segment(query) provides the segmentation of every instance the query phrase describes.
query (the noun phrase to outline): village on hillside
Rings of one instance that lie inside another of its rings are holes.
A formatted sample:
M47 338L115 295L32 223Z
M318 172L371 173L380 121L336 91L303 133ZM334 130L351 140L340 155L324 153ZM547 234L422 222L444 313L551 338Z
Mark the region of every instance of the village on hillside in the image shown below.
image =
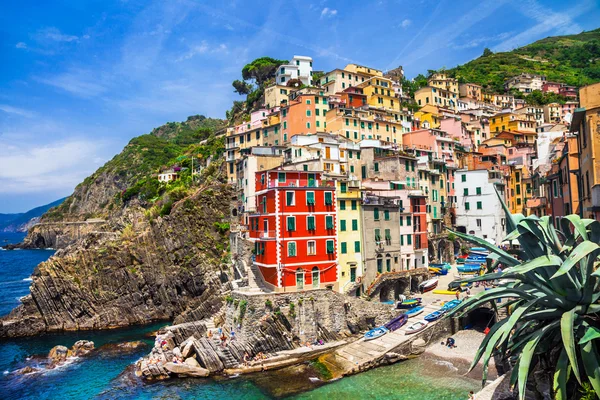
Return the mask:
M288 64L278 66L272 85L265 88L263 106L252 112L248 120L227 129L225 135L228 182L237 189L238 199L232 233L249 242L253 249L253 269L264 289L275 292L325 288L360 296L385 275L425 268L431 263L453 262L467 250L448 229L478 237L501 247L507 232L501 199L513 214L552 216L555 223L563 216L574 213L584 218L600 219L600 195L590 189L599 182L600 170L591 157L600 150L593 134L600 106L600 84L579 88L549 81L545 77L523 73L505 81L505 93L488 93L475 83L461 83L442 71L431 73L426 84L411 95L402 87L403 73L401 67L388 75L374 68L353 64L324 73L313 74L313 58L295 55ZM522 99L533 91L558 94L566 101L534 106ZM161 180L177 179L177 174L170 170Z

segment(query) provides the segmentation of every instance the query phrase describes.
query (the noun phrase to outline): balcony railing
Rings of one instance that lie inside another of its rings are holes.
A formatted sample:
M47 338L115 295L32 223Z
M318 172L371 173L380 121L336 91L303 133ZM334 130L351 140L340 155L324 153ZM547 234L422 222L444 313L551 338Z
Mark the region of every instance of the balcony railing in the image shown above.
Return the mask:
M532 198L527 200L526 205L527 208L536 208L543 207L547 205L547 198L543 197L540 197L536 198Z
M259 232L259 238L264 239L275 239L276 237L276 231L274 230L269 230L267 231L263 231Z

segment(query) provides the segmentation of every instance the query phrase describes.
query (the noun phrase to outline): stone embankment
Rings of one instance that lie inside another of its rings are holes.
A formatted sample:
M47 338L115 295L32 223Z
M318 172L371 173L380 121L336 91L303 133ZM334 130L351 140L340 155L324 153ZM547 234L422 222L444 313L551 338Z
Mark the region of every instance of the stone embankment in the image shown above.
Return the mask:
M307 292L284 294L253 294L234 292L226 299L225 314L217 318L218 325L226 338L226 346L222 343L213 320L205 320L194 323L186 323L169 327L158 335L151 354L138 362L136 368L138 375L148 379L163 379L173 376L197 376L206 372L202 370L184 370L180 367L175 368L170 363L190 365L207 370L209 374L237 371L244 366L246 360L249 367L253 367L250 371L282 367L312 358L345 343L346 339L375 325L380 325L390 320L394 315L394 311L390 305L356 299L328 290L316 290ZM210 329L213 337L207 337Z

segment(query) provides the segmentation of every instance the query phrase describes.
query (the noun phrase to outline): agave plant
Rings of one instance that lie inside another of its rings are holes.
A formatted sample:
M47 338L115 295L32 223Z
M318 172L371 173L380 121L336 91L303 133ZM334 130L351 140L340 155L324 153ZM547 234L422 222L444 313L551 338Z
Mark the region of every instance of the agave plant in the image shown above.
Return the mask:
M518 384L519 399L524 399L527 379L535 368L553 373L553 389L555 398L565 400L572 397L567 395L567 382L576 382L580 387L589 384L600 397L600 368L597 347L600 336L600 272L597 268L600 261L600 222L589 219L581 219L575 214L560 219L560 230L553 226L550 217L524 216L520 214L511 215L503 203L509 233L505 240L520 243L520 250L510 253L494 246L479 238L454 232L458 236L489 250L493 264L486 274L463 281L469 282L501 280L498 286L480 293L466 300L448 315L462 315L486 303L491 303L496 307L496 301L501 298L509 300L502 306L508 308L510 316L494 324L480 345L472 364L471 369L483 358L483 384L486 380L489 360L494 355L498 355L504 359L517 360L510 377L511 388ZM492 272L500 262L504 267L502 272Z

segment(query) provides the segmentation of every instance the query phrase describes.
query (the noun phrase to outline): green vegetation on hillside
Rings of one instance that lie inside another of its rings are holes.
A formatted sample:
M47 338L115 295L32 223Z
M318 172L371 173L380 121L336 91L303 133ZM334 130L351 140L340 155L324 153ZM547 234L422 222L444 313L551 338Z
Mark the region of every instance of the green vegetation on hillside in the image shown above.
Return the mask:
M116 206L122 206L134 198L140 199L142 205L151 206L157 202L166 204L184 197L183 189L191 188L192 182L191 176L192 156L197 168L198 163L211 157L219 159L225 148L223 136L217 137L215 131L225 126L224 121L200 116L191 116L184 122L171 122L155 129L150 133L133 138L122 151L88 177L76 187L74 194L70 196L59 206L49 211L43 218L50 220L62 219L65 214L71 212L71 205L94 185L103 185L108 180L123 190L115 194L113 201L100 205L103 210L98 210L99 214L112 210ZM172 166L181 167L180 180L170 184L162 184L158 182L157 173ZM172 194L169 198L162 199L166 194Z
M447 70L450 75L458 78L460 82L473 82L483 86L484 90L500 93L504 92L504 82L509 78L524 73L538 74L546 76L549 81L565 83L569 85L580 86L600 81L600 29L574 35L549 37L509 52L492 53L486 50L482 56L463 65Z

